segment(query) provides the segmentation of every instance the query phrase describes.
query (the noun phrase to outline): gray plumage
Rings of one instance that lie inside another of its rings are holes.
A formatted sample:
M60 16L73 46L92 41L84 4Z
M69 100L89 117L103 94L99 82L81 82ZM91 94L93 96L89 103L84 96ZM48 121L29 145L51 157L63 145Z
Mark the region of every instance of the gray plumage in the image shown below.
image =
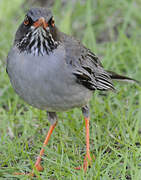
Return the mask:
M112 90L114 89L112 81L112 74L104 70L103 66L97 56L84 46L78 41L72 37L65 34L59 31L56 26L50 26L52 15L50 10L46 9L35 8L28 11L27 16L31 24L25 26L23 22L17 31L13 47L9 53L7 60L7 71L11 81L12 85L19 96L25 100L29 104L40 109L45 109L50 112L52 112L68 110L75 107L85 107L88 103L91 97L94 90ZM38 20L40 17L44 17L49 25L46 30L42 27L36 28L33 27L34 22ZM128 78L128 80L135 80Z
M76 79L73 73L73 68L70 68L66 63L65 58L65 52L64 47L60 45L56 50L49 55L41 56L33 56L29 54L19 53L17 47L12 48L11 52L9 53L7 66L7 70L11 80L11 82L15 90L19 95L21 97L27 102L31 105L36 107L40 109L45 109L49 111L58 111L67 110L76 107L80 107L86 104L89 100L91 96L92 92L80 84L76 83Z

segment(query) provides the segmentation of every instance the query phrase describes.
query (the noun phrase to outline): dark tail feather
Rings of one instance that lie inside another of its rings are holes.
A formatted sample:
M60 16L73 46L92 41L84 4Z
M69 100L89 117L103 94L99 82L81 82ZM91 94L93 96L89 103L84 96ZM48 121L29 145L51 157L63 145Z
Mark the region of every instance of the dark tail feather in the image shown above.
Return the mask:
M116 73L111 71L107 71L109 75L111 78L111 79L116 80L127 82L133 83L137 83L141 85L141 82L138 81L134 79L124 76L117 74Z

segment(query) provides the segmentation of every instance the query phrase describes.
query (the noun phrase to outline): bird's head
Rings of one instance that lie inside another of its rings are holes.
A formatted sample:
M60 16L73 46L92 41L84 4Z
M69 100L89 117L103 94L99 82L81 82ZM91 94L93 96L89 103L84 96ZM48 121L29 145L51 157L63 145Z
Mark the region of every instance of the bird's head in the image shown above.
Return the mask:
M34 55L42 56L51 52L55 49L56 49L59 44L59 40L57 37L57 27L56 29L54 18L50 9L42 8L31 8L27 13L24 20L20 26L19 27L16 34L15 40L15 44L21 52L25 52Z

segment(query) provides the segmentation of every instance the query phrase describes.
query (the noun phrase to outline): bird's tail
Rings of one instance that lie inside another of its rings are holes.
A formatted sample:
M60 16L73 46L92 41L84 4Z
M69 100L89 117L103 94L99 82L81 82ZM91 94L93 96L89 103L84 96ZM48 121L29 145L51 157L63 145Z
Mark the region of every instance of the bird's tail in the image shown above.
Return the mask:
M109 75L111 78L111 79L116 80L127 82L133 83L137 83L141 85L141 82L138 81L134 79L130 78L126 76L120 75L116 73L111 71L107 71Z

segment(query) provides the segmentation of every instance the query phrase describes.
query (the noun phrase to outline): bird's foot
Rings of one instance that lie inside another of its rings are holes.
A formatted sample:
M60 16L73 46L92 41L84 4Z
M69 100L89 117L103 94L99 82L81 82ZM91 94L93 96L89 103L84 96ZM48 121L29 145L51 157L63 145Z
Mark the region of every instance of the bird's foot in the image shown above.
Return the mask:
M92 159L89 153L87 154L86 154L84 159L83 166L78 167L74 168L77 170L81 170L83 167L84 172L86 172L88 167L91 166L92 160ZM95 156L94 157L95 159Z
M38 163L36 164L35 165L35 169L40 172L41 171L45 170L44 169L41 165L42 164Z
M29 173L26 173L16 172L12 175L23 175L27 176L34 177L34 173L33 172Z
M28 176L33 177L35 176L34 171L34 169L37 169L35 170L39 172L44 170L43 169L43 168L40 163L36 164L35 164L34 168L31 173L23 173L17 172L13 174L16 175L24 175Z

